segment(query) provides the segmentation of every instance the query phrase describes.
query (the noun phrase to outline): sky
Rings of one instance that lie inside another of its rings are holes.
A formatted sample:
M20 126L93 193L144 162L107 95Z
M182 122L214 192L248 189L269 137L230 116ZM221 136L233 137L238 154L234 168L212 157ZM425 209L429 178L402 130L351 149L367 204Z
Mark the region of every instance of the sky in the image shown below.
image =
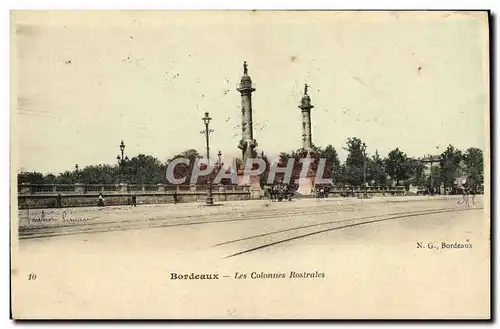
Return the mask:
M237 146L241 136L241 98L236 89L243 72L243 60L248 62L248 70L257 90L252 94L254 131L259 150L271 155L300 148L302 144L300 101L306 82L314 108L311 113L313 143L319 146L334 145L342 161L347 155L343 148L349 136L361 138L367 145L367 153L385 156L396 147L415 157L441 153L449 143L461 149L476 147L486 150L489 140L488 22L486 14L427 12L261 12L163 12L159 11L59 12L16 12L11 14L11 156L12 165L19 170L57 173L74 169L75 165L115 164L121 139L126 144L125 155L150 154L163 161L191 147L204 153L206 139L199 132L204 128L201 118L206 110L212 118L211 158L220 150L225 158L241 155Z

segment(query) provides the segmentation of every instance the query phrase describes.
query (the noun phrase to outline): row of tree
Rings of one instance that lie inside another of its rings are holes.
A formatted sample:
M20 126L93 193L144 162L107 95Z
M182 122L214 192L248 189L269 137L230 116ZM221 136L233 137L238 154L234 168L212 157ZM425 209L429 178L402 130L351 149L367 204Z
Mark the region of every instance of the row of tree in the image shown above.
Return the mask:
M466 177L468 185L476 187L483 185L484 178L483 151L477 148L472 148L462 151L450 145L440 155L432 155L433 165L429 162L429 158L411 158L398 148L391 151L386 158L381 158L377 150L371 155L367 152L366 146L361 139L353 137L348 139L344 149L348 154L344 164L340 163L336 149L331 144L324 148L313 146L310 156L316 160L315 165L320 158L326 159L326 165L323 172L323 177L332 178L335 184L341 186L363 186L365 181L368 185L377 186L410 185L433 188L442 186L447 187L453 187L458 179ZM307 153L303 148L289 153L280 153L281 166L285 165L285 159L290 157L295 158L294 176L298 177L301 169L300 160ZM317 166L313 165L313 170Z
M464 151L459 150L451 145L435 159L436 163L428 171L429 165L419 159L409 157L398 148L391 151L386 158L381 158L377 150L372 154L367 153L366 145L358 138L354 137L348 139L344 149L348 154L344 164L339 161L337 150L331 144L324 148L314 146L309 154L314 160L310 168L314 171L318 169L318 162L320 158L326 158L326 165L322 174L323 178L331 178L336 185L362 186L365 180L371 186L408 185L424 186L426 187L453 186L458 177L467 176L468 184L476 186L483 184L484 177L483 152L477 148L470 148ZM71 184L79 182L86 184L113 184L123 181L133 184L148 184L169 183L166 179L166 169L168 164L176 158L187 158L192 162L189 166L182 164L176 166L174 173L175 178L187 177L189 183L194 164L201 156L196 150L191 149L181 153L164 162L152 156L142 154L123 162L123 166L117 165L93 165L71 171L66 171L58 175L49 174L45 175L35 172L23 172L18 175L18 183L48 184L52 183L63 184ZM306 156L308 152L302 148L295 151L280 153L278 159L278 167L285 167L289 158L295 159L292 178L298 178L302 168L300 159ZM259 155L269 166L261 177L261 184L266 183L271 161L262 151ZM207 177L200 177L197 184L203 184L207 182ZM277 174L276 181L284 177ZM229 179L222 182L229 183Z

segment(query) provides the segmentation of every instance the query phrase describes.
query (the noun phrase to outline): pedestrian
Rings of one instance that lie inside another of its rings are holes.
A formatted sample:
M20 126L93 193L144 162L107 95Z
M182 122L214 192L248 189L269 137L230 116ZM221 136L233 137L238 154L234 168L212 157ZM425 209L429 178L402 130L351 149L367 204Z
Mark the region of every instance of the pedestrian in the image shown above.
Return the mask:
M102 193L100 193L98 199L98 206L100 207L104 207L104 199Z
M62 198L60 193L59 192L56 198L56 208L61 208L62 202Z
M462 195L462 200L457 201L458 204L467 204L465 205L469 206L468 192L465 186L461 185L460 185L455 189L457 190L457 194Z
M472 187L472 185L469 191L470 196L471 194L472 201L471 199L472 203L472 204L476 204L475 200L475 196L477 192L477 190L476 186Z
M132 204L135 208L136 206L136 195L134 195L136 194L132 195Z
M176 190L173 195L174 204L177 204L178 203L178 199L177 192Z

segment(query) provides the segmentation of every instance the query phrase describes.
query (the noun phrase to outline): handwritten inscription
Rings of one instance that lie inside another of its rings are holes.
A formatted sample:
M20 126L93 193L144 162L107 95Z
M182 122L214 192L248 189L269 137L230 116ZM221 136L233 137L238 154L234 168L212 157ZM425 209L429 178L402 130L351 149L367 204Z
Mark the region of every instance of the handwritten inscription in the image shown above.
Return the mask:
M43 224L56 223L58 222L69 223L86 222L93 219L98 218L96 217L91 218L85 217L72 217L65 212L67 211L63 211L60 216L61 217L48 216L42 209L42 211L39 217L32 218L28 218L28 224L30 225Z

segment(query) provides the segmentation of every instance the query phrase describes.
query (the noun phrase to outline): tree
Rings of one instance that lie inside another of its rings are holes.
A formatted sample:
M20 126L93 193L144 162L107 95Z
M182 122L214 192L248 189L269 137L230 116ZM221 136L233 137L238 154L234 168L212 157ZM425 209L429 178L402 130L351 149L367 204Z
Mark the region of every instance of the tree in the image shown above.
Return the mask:
M33 184L41 184L45 183L43 174L38 172L22 172L17 175L18 180L18 184L26 183Z
M332 145L328 145L324 150L320 150L318 158L320 159L322 158L326 160L324 171L325 172L321 173L323 178L329 178L334 180L334 182L337 182L339 178L340 167L340 163L336 149Z
M366 159L365 158L365 152L363 149L364 142L363 144L360 138L352 137L354 138L348 138L346 145L343 149L349 152L345 163L345 181L351 185L357 186L361 186L364 181L364 167Z
M120 170L118 165L95 165L87 166L80 171L79 170L78 177L81 182L87 184L114 184L119 183L120 177ZM71 173L71 181L77 181L76 173ZM61 181L62 175L57 178Z
M445 151L441 154L440 165L441 171L442 181L446 187L452 187L458 175L458 171L462 158L462 154L460 150L456 149L450 144Z
M124 170L127 182L133 184L153 184L164 183L166 174L165 170L165 166L156 158L152 156L148 155L141 154L137 156L132 158L125 163Z
M408 161L410 173L411 184L415 185L416 186L424 186L428 185L425 173L425 164L418 160L413 158L409 158Z
M339 168L339 171L337 175L337 179L335 183L337 186L341 187L345 187L347 180L347 168L345 164L341 164Z
M73 184L77 182L74 172L66 171L57 176L55 183L60 184Z
M299 186L295 183L299 180L304 164L302 160L310 156L311 161L308 165L308 171L315 174L318 169L319 159L323 157L330 158L330 163L335 164L336 152L331 146L326 151L321 148L313 145L310 150L300 148L291 152L280 152L277 167L282 168L287 167L289 159L292 159L293 163L291 177L289 182L292 186L292 188L296 188ZM285 174L278 172L275 176L274 182L284 182ZM328 172L328 159L325 168L325 172ZM327 178L331 176L323 176L323 178Z
M367 159L367 181L374 181L376 186L385 186L387 183L387 179L384 166L384 161L380 157L377 149L375 153L370 159Z
M389 153L385 161L385 168L386 174L390 176L391 178L396 180L396 185L399 185L400 181L408 179L411 175L410 165L406 154L397 148Z
M481 149L475 148L468 148L463 156L463 160L465 165L465 172L468 177L468 182L471 187L476 188L482 185L484 181L484 174L483 153Z
M185 184L189 184L191 179L193 169L195 165L197 160L201 159L203 157L194 149L189 149L182 152L169 159L166 164L167 168L172 161L176 159L181 158L189 160L189 165L184 164L182 163L175 166L173 174L174 178L179 179L186 177ZM172 184L167 179L166 184Z
M290 153L286 152L280 152L279 157L276 167L281 168L287 167L289 159L293 159L293 165L291 177L289 183L294 183L297 178L299 178L300 173L301 165L297 160L303 152L299 149ZM275 177L273 183L280 182L285 182L285 173L279 172L275 174Z
M427 179L427 185L431 187L432 188L441 186L443 183L443 177L440 168L436 166L432 166L430 169L430 174L428 178Z
M50 174L45 175L44 179L43 179L45 183L50 184L56 183L55 182L57 178L54 174L48 173Z

